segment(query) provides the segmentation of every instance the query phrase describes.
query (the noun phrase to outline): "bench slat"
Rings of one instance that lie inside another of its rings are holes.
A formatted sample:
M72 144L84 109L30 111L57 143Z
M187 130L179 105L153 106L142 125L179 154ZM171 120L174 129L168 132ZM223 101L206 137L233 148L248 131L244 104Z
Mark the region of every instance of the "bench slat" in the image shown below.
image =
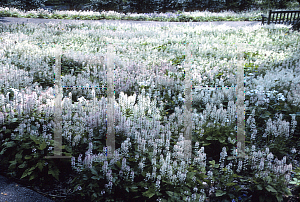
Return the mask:
M288 24L291 24L292 18L292 13L288 13L287 15L289 20L288 19Z
M273 23L278 24L293 24L298 18L299 20L300 14L300 10L288 11L275 11L269 10L269 18L268 16L267 24ZM266 16L264 15L262 15L262 24L266 23L265 22Z

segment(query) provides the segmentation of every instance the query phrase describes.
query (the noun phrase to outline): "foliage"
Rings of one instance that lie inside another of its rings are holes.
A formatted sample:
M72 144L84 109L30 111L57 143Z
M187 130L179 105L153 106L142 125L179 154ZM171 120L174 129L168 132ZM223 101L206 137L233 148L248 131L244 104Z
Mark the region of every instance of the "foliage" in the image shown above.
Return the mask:
M108 10L120 11L122 10L120 6L122 6L124 3L124 1L120 0L91 0L90 3L89 3L85 6L88 7L95 11L110 11Z
M276 1L266 0L258 1L260 0L255 0L255 6L262 9L266 9L268 10L273 8L280 9L288 9L286 8L290 7L291 3L295 1L293 0L280 0Z
M1 166L5 166L8 170L9 174L14 177L27 179L37 185L38 184L53 183L57 180L59 180L59 174L63 167L66 168L66 165L58 163L51 159L45 159L44 157L51 154L49 147L53 147L54 143L53 139L48 141L50 144L47 143L44 138L39 136L33 135L29 135L27 129L24 129L24 136L11 134L11 129L4 130L6 139L2 144L2 149L0 153L3 157L1 164ZM31 130L35 130L38 128L31 123ZM35 117L34 112L31 117ZM4 131L2 128L0 131ZM67 154L64 151L63 154ZM43 132L39 131L41 133Z
M78 165L80 168L80 173L72 182L74 185L74 192L80 196L89 198L91 201L100 200L112 200L116 201L120 200L131 201L154 201L160 197L164 201L168 201L169 199L178 200L184 200L186 196L190 196L194 187L196 186L200 189L203 188L202 181L208 181L203 178L207 177L204 169L197 166L189 166L187 170L187 176L186 181L184 184L173 182L165 176L161 176L161 186L159 190L155 185L155 180L151 179L147 180L146 174L152 172L152 166L146 166L151 164L151 160L153 156L151 151L146 151L141 155L137 150L137 144L132 143L132 149L127 155L126 166L130 167L130 171L122 169L122 158L109 164L107 170L111 170L112 179L110 179L113 184L111 189L108 189L105 185L109 183L108 179L104 177L106 172L103 170L104 162L97 162L93 163L93 167L89 168ZM138 167L138 163L142 160L142 156L144 158L145 169L142 172ZM131 171L134 171L134 181L131 177ZM120 177L118 173L123 172L123 177ZM161 167L160 165L156 165L158 171ZM139 158L134 158L136 154L140 156ZM198 199L201 194L196 194ZM108 158L106 162L112 162ZM91 191L87 192L83 191L88 189Z
M209 184L210 186L215 185L216 189L215 193L210 198L215 199L212 201L233 201L238 199L242 201L249 201L249 198L244 196L251 196L251 201L261 201L259 202L268 201L274 201L283 202L283 195L290 196L292 195L289 189L286 185L285 180L286 182L284 174L278 175L273 174L275 173L268 173L267 177L260 174L259 170L250 168L250 165L243 165L243 170L239 172L243 173L243 176L239 176L232 171L236 168L237 163L233 163L233 168L228 168L226 165L226 168L221 168L218 170L214 170L220 167L220 164L215 164L215 160L209 162L212 173L211 181ZM240 198L243 194L244 197Z
M44 7L45 6L44 3L48 0L11 0L13 1L9 1L9 3L5 5L8 6L13 7L27 11L40 8L40 7Z
M288 183L296 186L295 190L296 194L297 192L299 197L300 195L300 169L299 167L294 170L295 174L295 175L292 180L293 181L291 181Z
M241 11L248 10L251 5L254 5L254 0L238 0L240 1L227 0L223 2L213 1L189 1L185 0L181 1L166 0L162 2L151 0L144 1L138 0L127 0L129 1L121 0L104 1L96 0L90 0L92 1L85 6L91 8L94 10L100 11L107 10L113 10L126 13L127 12L147 13L155 11L160 12L164 12L178 10L194 11L197 10L208 10L214 12L219 12L223 10L228 10ZM186 22L183 18L180 22Z
M300 18L296 19L296 21L292 24L292 28L291 29L295 31L300 31Z
M294 175L296 175L294 179L293 177L293 181L290 182L290 184L294 184L298 186L300 186L300 168L299 167L295 170L293 170L297 173Z
M210 166L210 170L212 173L211 181L209 181L209 186L215 186L217 190L210 196L210 200L213 201L249 201L250 197L248 188L249 182L242 177L243 176L238 175L231 170L230 170L226 167L227 168L220 168L220 167L220 164L215 164L215 160L211 160L213 161L209 161ZM221 169L217 170L217 168Z
M204 134L201 134L201 131L196 131L197 136L196 134L194 141L198 142L204 146L207 154L207 158L212 160L213 159L219 159L220 157L220 151L221 153L223 147L226 147L227 150L231 150L234 146L234 143L233 143L228 140L229 136L233 141L236 137L236 135L234 135L235 130L234 129L234 124L223 126L222 127L219 123L211 125L207 123L201 128L205 130Z
M265 202L270 202L275 201L282 202L283 200L283 195L291 196L292 195L290 191L284 182L285 180L284 176L279 176L279 177L272 173L269 173L267 177L260 177L262 176L257 177L254 175L255 176L251 178L251 183L250 188L252 196L252 200L262 202L267 201Z

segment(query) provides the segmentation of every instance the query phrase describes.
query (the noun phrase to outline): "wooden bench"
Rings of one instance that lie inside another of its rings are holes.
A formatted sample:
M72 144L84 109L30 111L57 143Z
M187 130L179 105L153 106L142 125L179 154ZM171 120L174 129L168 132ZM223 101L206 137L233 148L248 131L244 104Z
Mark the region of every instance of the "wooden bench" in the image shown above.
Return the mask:
M298 19L300 18L300 10L288 11L275 11L269 10L269 14L268 18L264 15L262 13L262 24L264 25L266 18L267 20L267 24L269 25L270 23L281 24L288 24L286 25L292 24Z

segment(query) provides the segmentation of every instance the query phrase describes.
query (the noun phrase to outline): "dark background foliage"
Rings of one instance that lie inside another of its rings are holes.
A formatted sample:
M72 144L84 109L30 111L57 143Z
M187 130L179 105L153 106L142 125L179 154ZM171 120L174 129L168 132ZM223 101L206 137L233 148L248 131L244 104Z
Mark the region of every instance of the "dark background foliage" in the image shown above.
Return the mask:
M176 11L180 10L183 11L195 11L197 10L202 11L207 10L213 12L218 12L228 10L239 12L248 10L252 8L260 8L265 9L269 8L286 9L289 2L293 2L293 0L262 0L259 4L257 0L225 0L221 1L201 0L189 0L185 1L171 0L3 0L0 2L0 6L14 7L25 10L36 9L40 7L43 8L46 6L64 5L70 8L70 10L88 10L88 9L96 11L110 10L114 10L118 12L135 12L140 13ZM300 4L300 0L296 0L299 2Z

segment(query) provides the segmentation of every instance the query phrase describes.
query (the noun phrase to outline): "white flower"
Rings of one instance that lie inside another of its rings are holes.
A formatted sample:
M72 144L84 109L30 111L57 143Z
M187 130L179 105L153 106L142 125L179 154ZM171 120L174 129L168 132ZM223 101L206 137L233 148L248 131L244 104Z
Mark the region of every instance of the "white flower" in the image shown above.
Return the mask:
M288 166L287 170L290 171L292 171L292 166L291 162Z
M286 164L286 156L284 156L282 160L283 164Z
M121 170L120 169L119 174L122 178L123 174L123 171Z
M242 168L242 161L239 161L238 164L238 170L241 170Z
M123 171L126 165L126 158L123 158L122 163L122 169Z
M258 151L257 155L258 153L258 158L261 158L263 154L261 153L263 152L259 151Z
M289 182L290 180L290 174L286 174L285 177L286 181Z
M146 173L146 178L148 179L145 179L146 181L150 179L151 175L150 173Z
M196 192L198 191L198 188L196 187L194 187L193 191Z
M72 157L71 160L71 165L74 166L75 166L75 157Z
M155 179L156 177L156 172L152 172L152 178Z
M144 163L142 162L139 163L139 167L142 171L144 167Z
M266 150L266 154L269 154L269 148L267 146Z
M145 81L143 82L139 82L139 85L142 86L149 86L150 85L150 81Z
M103 171L106 172L107 172L108 168L108 163L109 162L105 161L103 166L102 167Z
M131 172L131 178L133 182L134 179L134 171Z
M86 99L82 96L83 97L78 98L78 101L81 103L85 103Z
M261 170L263 170L264 166L264 158L262 158L260 163L259 168Z
M272 153L271 153L267 155L267 158L270 162L274 157Z
M156 183L156 187L159 188L160 186L160 180L157 180Z
M213 174L213 172L212 171L208 171L207 174L209 178L212 178ZM205 183L204 181L203 183Z
M179 101L185 102L185 98L179 97L181 98L178 98Z

